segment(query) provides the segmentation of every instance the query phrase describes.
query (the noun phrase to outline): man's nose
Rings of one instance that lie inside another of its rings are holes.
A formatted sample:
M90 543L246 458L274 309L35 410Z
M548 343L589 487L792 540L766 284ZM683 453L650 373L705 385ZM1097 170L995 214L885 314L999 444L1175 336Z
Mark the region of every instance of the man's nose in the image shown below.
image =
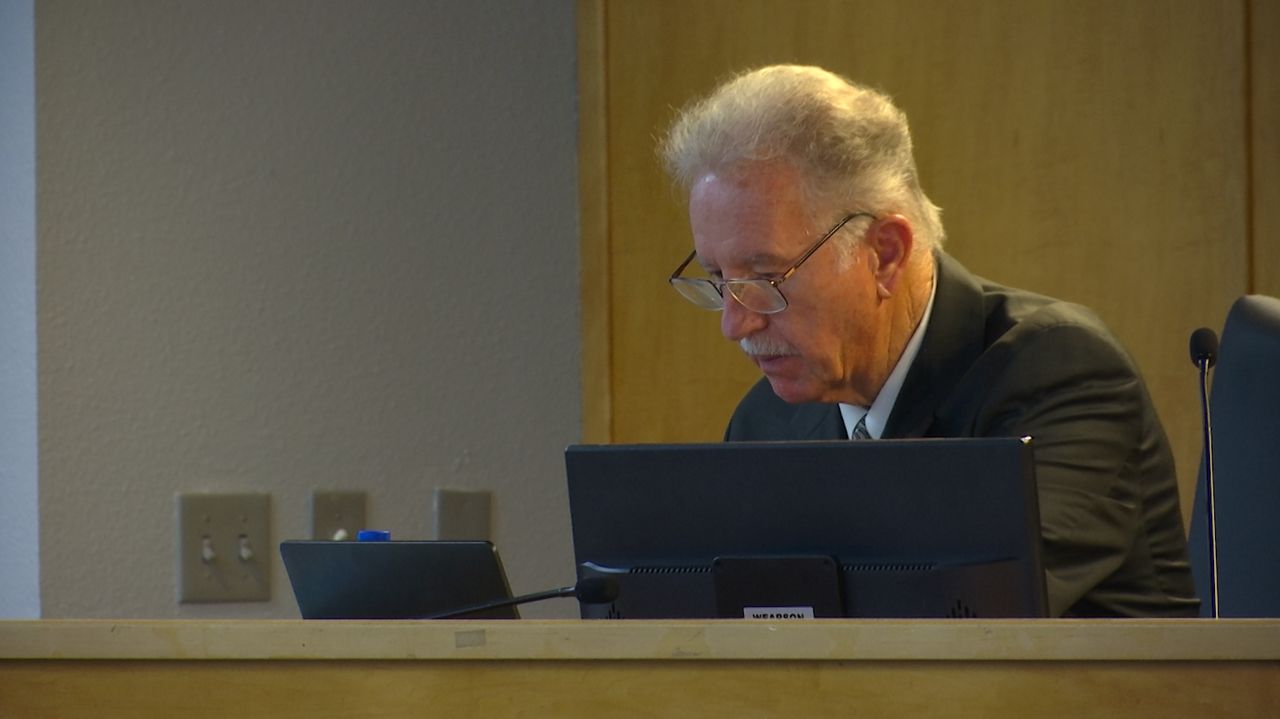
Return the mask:
M722 336L731 341L736 342L761 330L768 324L767 315L751 311L735 299L726 290L721 319Z

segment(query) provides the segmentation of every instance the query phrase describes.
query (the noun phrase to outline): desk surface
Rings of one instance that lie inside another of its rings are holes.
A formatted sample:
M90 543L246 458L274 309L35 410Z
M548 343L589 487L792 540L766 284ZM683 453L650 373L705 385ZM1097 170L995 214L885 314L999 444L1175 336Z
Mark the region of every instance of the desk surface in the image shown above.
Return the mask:
M813 621L781 623L737 621L406 621L0 621L0 717L297 717L408 716L477 717L795 717L802 716L915 717L1148 717L1163 719L1219 717L1280 717L1280 620Z
M1126 661L1229 660L1280 661L1280 620L816 620L778 623L741 620L697 621L258 621L88 620L0 621L0 659L311 660L408 660L419 659L476 660L713 660Z

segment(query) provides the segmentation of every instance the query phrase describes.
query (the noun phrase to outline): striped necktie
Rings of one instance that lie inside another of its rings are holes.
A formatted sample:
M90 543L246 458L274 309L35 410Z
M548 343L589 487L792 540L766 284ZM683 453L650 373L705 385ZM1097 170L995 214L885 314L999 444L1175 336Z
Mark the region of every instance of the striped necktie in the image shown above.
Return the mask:
M851 440L862 440L873 439L866 426L866 415L864 414L855 427L851 435Z

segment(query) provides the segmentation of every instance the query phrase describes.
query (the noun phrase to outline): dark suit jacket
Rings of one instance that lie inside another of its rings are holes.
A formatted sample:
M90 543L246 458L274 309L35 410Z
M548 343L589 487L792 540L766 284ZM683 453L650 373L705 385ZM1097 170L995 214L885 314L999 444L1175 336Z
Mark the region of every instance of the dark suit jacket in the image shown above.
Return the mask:
M939 252L936 296L928 329L887 423L884 438L1033 436L1049 604L1053 616L1196 616L1198 606L1191 578L1172 455L1166 437L1136 366L1098 318L1085 307L993 284L969 273L955 260ZM748 392L733 415L726 434L728 441L847 438L837 404L788 404L778 399L764 378Z

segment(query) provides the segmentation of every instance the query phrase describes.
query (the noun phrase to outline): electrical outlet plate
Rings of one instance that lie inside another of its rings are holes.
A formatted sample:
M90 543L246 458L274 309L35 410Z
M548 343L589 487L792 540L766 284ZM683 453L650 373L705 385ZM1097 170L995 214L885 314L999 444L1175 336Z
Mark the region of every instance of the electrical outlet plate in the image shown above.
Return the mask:
M433 507L434 511L435 538L439 540L491 540L491 523L492 493L485 490L464 490L437 488L434 493Z
M178 540L178 602L183 603L241 602L270 601L271 560L274 552L270 534L270 495L254 493L233 494L188 493L177 497Z
M366 492L314 490L311 497L312 523L312 538L318 540L354 540L358 532L366 527L367 497Z

